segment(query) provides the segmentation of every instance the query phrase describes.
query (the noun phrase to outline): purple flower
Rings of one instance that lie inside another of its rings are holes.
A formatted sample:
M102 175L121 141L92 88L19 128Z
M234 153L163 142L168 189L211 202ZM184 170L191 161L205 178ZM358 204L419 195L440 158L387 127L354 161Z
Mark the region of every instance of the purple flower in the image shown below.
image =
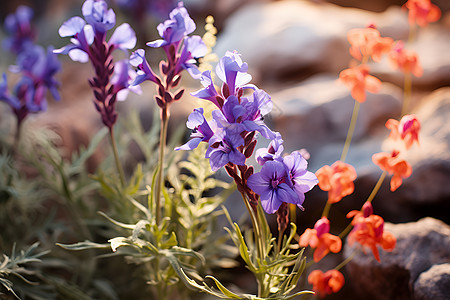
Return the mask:
M256 193L260 195L261 203L262 206L267 213L271 214L275 213L283 202L301 205L303 202L294 190L289 183L289 178L284 163L277 161L267 161L263 166L260 172L254 174L249 177L247 183L250 188Z
M248 67L247 63L243 62L239 54L235 51L233 52L227 51L225 55L220 60L216 68L216 74L221 80L227 84L230 95L236 95L236 87L242 87L251 81L251 75L247 73Z
M114 11L112 9L108 9L107 2L103 1L86 0L82 7L82 13L86 21L93 27L95 34L101 36L114 27L116 20Z
M17 109L20 107L20 103L16 96L11 95L8 89L8 86L6 73L3 73L2 77L3 81L1 82L0 83L0 100L1 100L9 104L13 109Z
M185 37L184 42L183 48L175 69L175 73L179 73L182 69L186 69L193 78L196 79L200 78L201 74L196 65L195 64L195 58L199 58L204 56L207 52L207 48L200 36L194 36L190 37Z
M133 49L136 45L137 40L135 32L128 23L124 23L122 24L116 28L108 42L109 45L113 45L116 48L121 49L125 51L128 49Z
M85 63L89 60L90 46L94 40L94 32L92 26L86 24L86 22L80 17L76 16L71 18L67 21L60 27L58 32L61 37L66 37L70 36L72 44L70 44L54 51L54 53L59 54L68 54L70 58L74 61Z
M55 74L61 70L61 65L53 51L53 47L49 46L46 52L41 46L33 45L20 53L17 59L17 66L10 68L16 72L21 72L25 75L31 78L36 85L43 85L49 89L55 99L59 101L60 97L58 91L59 84L54 77Z
M145 57L145 50L141 49L137 49L139 50L134 51L130 57L130 64L133 66L138 68L137 75L133 82L132 81L131 85L134 86L138 85L144 81L149 80L153 82L158 84L160 82L159 81L154 73Z
M131 82L135 79L136 75L135 71L130 68L130 65L127 60L121 60L115 64L114 73L111 79L111 84L114 86L113 93L117 93L117 100L121 101L125 100L127 96L129 91L131 91L137 94L141 94L142 92L140 86L130 86L130 82Z
M16 54L18 54L24 50L27 46L33 42L35 35L35 33L31 25L31 21L33 14L32 9L26 6L19 6L14 14L8 15L5 19L4 25L6 32L11 36L4 39L3 44L4 48Z
M94 52L99 49L90 49L95 40L98 45L102 44L106 36L106 31L112 29L115 24L115 15L111 8L109 10L105 1L99 1L88 0L83 4L82 11L86 21L82 18L78 16L73 17L63 23L58 32L61 37L71 37L71 44L53 51L58 54L68 54L72 60L84 63L91 59L97 59L98 53ZM116 28L107 44L113 49L117 48L125 51L134 48L137 40L134 30L126 22Z
M206 153L206 158L210 158L210 166L213 171L217 171L228 163L232 163L238 165L244 165L246 159L245 155L238 151L237 147L242 145L244 141L239 135L233 134L227 134L227 130L220 130L210 138L209 142L209 146Z
M280 133L277 132L276 135L275 139L272 140L267 148L261 148L257 149L256 154L256 159L258 163L262 166L263 165L268 161L276 160L281 161L283 160L282 155L281 157L283 150L284 152L283 140Z
M147 43L148 46L156 48L164 46L173 45L171 44L178 45L181 40L186 36L194 31L196 27L194 21L190 17L187 11L182 2L179 2L178 7L173 10L169 15L169 19L158 25L157 28L158 32L162 39Z
M303 209L302 205L305 198L304 194L313 188L317 183L318 185L318 180L315 174L306 170L307 166L307 161L302 156L299 152L296 151L283 158L283 162L285 166L290 179L292 185L300 200L297 204L301 209Z
M215 104L218 108L219 108L223 107L218 103L217 98L219 95L216 90L213 81L211 77L211 71L208 70L203 72L200 77L200 81L204 88L190 94L193 96L202 99L208 100Z
M213 129L212 131L210 124L206 120L203 114L203 108L197 108L189 115L187 123L187 127L192 130L190 137L191 139L185 144L179 147L175 148L175 150L192 150L196 148L202 141L207 143L214 134Z
M271 140L276 137L275 133L271 131L263 121L262 117L268 113L272 110L272 103L271 98L264 90L256 89L250 97L246 98L242 98L241 104L245 109L246 113L242 117L242 122L246 131L257 131L261 133L264 137Z

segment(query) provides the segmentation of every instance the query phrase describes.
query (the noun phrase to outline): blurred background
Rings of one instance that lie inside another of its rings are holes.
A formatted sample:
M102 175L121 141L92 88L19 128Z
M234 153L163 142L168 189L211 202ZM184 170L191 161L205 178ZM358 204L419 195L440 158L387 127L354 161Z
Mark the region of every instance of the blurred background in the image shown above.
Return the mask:
M384 37L407 41L410 29L406 12L401 6L407 1L395 0L361 1L353 0L315 1L223 0L186 0L185 5L197 25L196 34L204 35L205 17L213 15L218 33L214 52L220 57L228 50L237 50L248 64L253 83L270 93L274 102L274 109L267 121L273 129L282 133L286 152L305 149L310 153L309 168L313 172L326 164L330 165L338 159L345 139L354 102L348 89L337 81L340 72L349 66L352 59L348 51L347 32L353 28L363 28L373 23ZM406 159L413 167L413 173L395 193L389 192L389 181L385 180L374 202L374 210L387 221L394 223L416 222L425 217L432 217L450 225L450 57L450 0L433 0L443 13L439 21L418 29L414 40L405 46L417 52L424 71L423 77L413 79L412 102L410 113L415 113L423 125L419 144L408 153ZM388 118L399 118L403 94L403 73L392 69L386 60L370 66L372 74L384 82L379 94L369 94L361 109L355 134L347 162L355 166L358 176L355 193L333 207L333 217L337 219L337 231L346 226L346 212L359 208L370 193L381 172L371 161L372 154L389 149L387 138L389 131L383 126ZM62 137L69 152L88 142L94 128L102 128L101 123L93 106L87 80L92 74L91 65L71 62L68 57L60 56L64 71L60 74L62 102L49 101L49 113L33 116L30 122L55 128ZM83 1L67 0L0 1L0 21L20 5L27 5L33 8L38 44L61 47L69 41L58 36L58 27L71 16L80 15ZM141 0L129 1L107 1L116 12L118 23L129 22L138 34L138 47L145 47L145 42L159 38L156 27L175 6L177 1L166 0L150 1ZM298 212L299 232L313 225L319 216L326 200L326 193L316 188L307 195L305 205L306 213ZM140 110L143 123L150 127L152 113L145 113L153 108L154 86L143 85L144 95L131 95L127 101L119 105L119 110L126 111L132 107ZM186 99L174 105L171 129L184 124L188 115L198 102L186 93ZM243 210L240 198L228 200L231 214L239 218ZM2 49L0 60L1 72L6 72L14 58ZM200 88L199 83L184 76L184 83L191 92ZM161 53L153 49L149 61L156 64ZM354 290L347 290L346 297L354 296ZM448 251L444 255L444 261L450 259ZM354 276L354 288L357 284L358 276ZM6 35L1 31L0 39Z

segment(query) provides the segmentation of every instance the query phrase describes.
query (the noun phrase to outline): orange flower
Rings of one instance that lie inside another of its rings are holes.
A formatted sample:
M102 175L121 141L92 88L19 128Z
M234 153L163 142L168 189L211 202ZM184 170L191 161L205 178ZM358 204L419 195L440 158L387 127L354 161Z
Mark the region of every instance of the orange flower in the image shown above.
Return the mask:
M439 8L435 5L430 2L430 0L408 0L406 4L402 7L405 7L409 10L408 16L408 20L410 25L414 25L416 22L419 26L424 27L428 25L428 23L435 22L441 17L441 12Z
M326 217L322 217L321 219L317 221L313 229L308 228L300 237L299 242L300 247L307 247L308 245L312 248L316 248L313 255L314 261L318 262L330 252L337 253L341 250L342 244L341 239L337 236L333 235L329 233L330 227L330 222Z
M370 202L366 202L363 207L362 211L352 211L347 214L347 218L353 218L352 223L354 227L347 239L351 246L356 241L364 247L368 247L371 249L374 256L377 261L380 261L377 245L380 245L385 251L393 251L396 244L396 238L390 233L384 231L384 222L383 218L377 215L373 215L373 208Z
M347 37L352 47L349 50L351 55L358 60L362 60L365 56L366 58L371 57L374 61L379 62L383 54L387 53L390 51L393 44L393 39L386 37L381 37L379 31L372 25L367 26L369 27L363 28L358 28L352 29L348 32Z
M389 58L394 69L400 69L404 73L411 73L417 77L421 77L423 74L423 70L420 64L418 56L415 51L409 50L404 49L404 43L400 40L392 49L392 50L389 54Z
M412 145L415 141L419 144L418 136L421 126L421 125L417 117L413 114L403 116L399 123L399 121L392 119L388 120L385 125L391 132L389 138L395 141L396 140L401 139L405 144L406 149L410 149Z
M373 93L377 93L381 86L381 81L377 78L373 76L369 75L369 67L364 64L346 69L340 72L339 76L339 80L343 82L351 91L351 94L354 99L359 102L364 102L366 99L366 91Z
M383 170L388 172L389 174L393 174L390 184L390 189L393 193L397 188L401 186L402 182L402 178L406 178L410 176L412 172L412 167L404 160L399 158L399 152L395 150L391 154L382 152L374 154L372 157L372 161L377 165Z
M308 282L313 285L313 290L318 293L319 297L323 297L330 294L338 292L343 286L345 282L343 274L337 270L332 269L324 273L319 270L315 270L310 273L308 277Z
M337 161L330 166L326 165L321 168L317 170L315 174L319 181L319 186L321 190L328 191L328 202L333 203L339 202L342 198L353 193L354 189L353 181L356 179L357 175L354 167L348 164L344 163L340 161Z

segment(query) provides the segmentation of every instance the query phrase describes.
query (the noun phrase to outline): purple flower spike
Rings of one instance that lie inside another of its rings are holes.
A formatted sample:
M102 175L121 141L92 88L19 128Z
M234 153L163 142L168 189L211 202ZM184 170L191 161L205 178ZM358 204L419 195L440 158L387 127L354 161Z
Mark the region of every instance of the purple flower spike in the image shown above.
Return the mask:
M86 0L82 7L82 13L86 20L94 29L95 34L98 35L103 36L106 32L114 27L116 20L115 14L113 10L108 8L106 2L101 0L99 1L90 0Z
M250 188L256 193L260 195L261 203L262 207L267 213L271 214L275 213L283 202L301 205L302 201L294 190L290 186L288 183L288 176L284 164L278 161L269 161L265 163L260 172L254 174L249 177L247 183Z
M145 57L145 50L141 49L139 49L132 53L132 54L129 61L131 65L138 68L137 75L133 82L132 81L131 85L134 86L138 85L144 81L149 80L153 82L158 84L160 83Z
M235 51L233 52L227 51L224 57L221 58L216 68L216 73L219 78L228 85L230 95L236 95L236 87L241 87L247 84L252 78L250 74L246 73L248 69L248 65L242 61L240 55Z
M310 191L317 183L318 185L318 180L315 174L306 170L307 166L307 162L302 156L299 152L294 152L287 156L283 158L283 162L287 169L291 183L300 200L297 204L303 211L302 205L305 198L304 193Z
M196 148L202 141L207 143L214 134L213 130L212 130L210 125L206 120L203 114L203 108L197 108L189 115L187 123L186 123L188 128L193 130L190 137L191 139L185 144L179 147L175 148L175 150L192 150Z
M33 12L32 9L26 6L19 6L14 14L11 14L6 17L4 24L6 32L11 36L4 39L3 44L4 48L16 54L22 52L29 44L33 42L35 35L35 33L31 25L31 20L33 16Z
M179 2L178 7L173 10L169 15L169 19L158 25L157 28L159 35L164 39L162 39L147 43L148 46L156 48L173 44L177 45L183 38L194 31L196 27L194 21L190 17L187 11L182 2Z

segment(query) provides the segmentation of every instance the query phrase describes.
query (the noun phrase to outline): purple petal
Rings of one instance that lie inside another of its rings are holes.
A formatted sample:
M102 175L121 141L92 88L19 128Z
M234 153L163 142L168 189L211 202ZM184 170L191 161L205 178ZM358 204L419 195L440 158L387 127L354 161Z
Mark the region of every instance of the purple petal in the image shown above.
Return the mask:
M58 31L59 35L62 37L74 36L83 30L83 26L84 27L86 23L81 17L76 16L71 18L62 24Z
M88 54L85 52L79 49L76 48L71 50L68 53L69 57L74 61L78 61L79 62L84 63L88 62L89 58Z
M135 47L137 39L134 31L128 23L124 23L122 24L116 28L109 41L110 46L111 45L115 45L117 48L122 49L131 49Z

